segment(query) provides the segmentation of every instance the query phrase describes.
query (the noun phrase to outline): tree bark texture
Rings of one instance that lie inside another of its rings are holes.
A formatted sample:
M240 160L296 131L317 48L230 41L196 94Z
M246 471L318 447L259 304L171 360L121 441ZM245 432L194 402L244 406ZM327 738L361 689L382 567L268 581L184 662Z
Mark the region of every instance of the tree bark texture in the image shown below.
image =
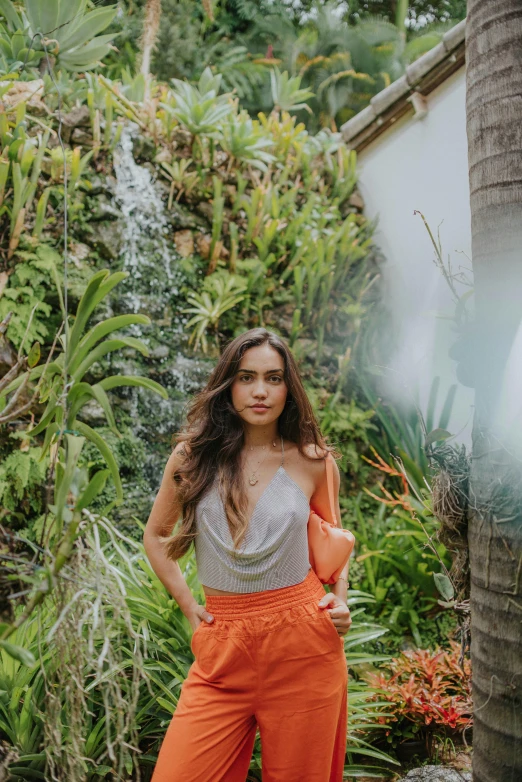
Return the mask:
M505 368L521 325L522 295L522 0L468 0L467 38L467 123L472 230L473 269L475 282L475 332L470 344L475 380L475 401L468 533L471 576L471 645L474 709L473 748L473 782L518 782L522 777L522 441L513 441L508 420L500 425Z

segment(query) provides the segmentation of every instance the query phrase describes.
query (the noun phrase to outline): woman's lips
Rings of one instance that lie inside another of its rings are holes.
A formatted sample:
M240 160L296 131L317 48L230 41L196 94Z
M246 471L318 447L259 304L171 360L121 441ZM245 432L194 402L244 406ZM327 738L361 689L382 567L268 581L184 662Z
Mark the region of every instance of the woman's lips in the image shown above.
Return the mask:
M253 406L250 408L258 412L263 412L269 409L268 407L264 406Z

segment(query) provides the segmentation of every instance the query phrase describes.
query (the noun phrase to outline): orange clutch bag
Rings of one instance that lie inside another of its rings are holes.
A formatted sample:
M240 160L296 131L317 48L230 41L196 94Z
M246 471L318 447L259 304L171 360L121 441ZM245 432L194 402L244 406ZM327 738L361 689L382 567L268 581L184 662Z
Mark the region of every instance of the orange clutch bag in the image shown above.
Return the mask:
M353 549L355 541L354 535L340 526L335 514L333 472L333 457L329 452L326 458L326 475L329 503L330 519L324 519L311 508L308 523L308 539L310 564L323 584L331 584L336 582Z

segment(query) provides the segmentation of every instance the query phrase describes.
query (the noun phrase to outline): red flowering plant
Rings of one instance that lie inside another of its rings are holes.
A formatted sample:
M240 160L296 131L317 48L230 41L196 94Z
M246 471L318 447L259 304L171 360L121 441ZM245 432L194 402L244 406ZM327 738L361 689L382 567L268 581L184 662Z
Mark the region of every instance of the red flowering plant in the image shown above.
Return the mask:
M410 737L424 740L428 755L432 752L437 739L458 738L464 730L471 726L472 714L470 661L465 658L461 667L459 658L461 653L459 644L452 641L450 650L415 650L403 652L389 663L389 676L382 673L367 673L364 677L372 687L379 691L378 697L388 702L387 713L392 715L379 718L384 730L387 742L394 747Z

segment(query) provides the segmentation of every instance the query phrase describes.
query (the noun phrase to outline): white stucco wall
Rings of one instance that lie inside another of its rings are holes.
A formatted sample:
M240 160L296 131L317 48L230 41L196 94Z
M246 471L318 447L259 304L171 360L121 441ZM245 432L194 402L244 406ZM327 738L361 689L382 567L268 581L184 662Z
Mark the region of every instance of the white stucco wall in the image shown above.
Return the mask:
M379 217L375 239L387 259L383 269L387 286L387 299L393 311L399 337L397 353L389 358L389 368L384 371L387 390L409 395L418 391L422 409L425 409L431 381L437 373L441 378L440 407L447 388L456 381L454 362L446 354L454 339L449 321L437 318L437 314L452 314L454 308L449 288L434 263L434 252L421 216L414 216L414 210L422 211L435 236L439 227L444 258L451 257L452 266L470 268L471 240L465 107L465 71L463 67L428 97L428 112L423 119L404 118L359 154L359 186L365 202L365 214L371 218ZM469 441L473 395L471 390L460 385L449 429L454 432L469 424L458 440Z

